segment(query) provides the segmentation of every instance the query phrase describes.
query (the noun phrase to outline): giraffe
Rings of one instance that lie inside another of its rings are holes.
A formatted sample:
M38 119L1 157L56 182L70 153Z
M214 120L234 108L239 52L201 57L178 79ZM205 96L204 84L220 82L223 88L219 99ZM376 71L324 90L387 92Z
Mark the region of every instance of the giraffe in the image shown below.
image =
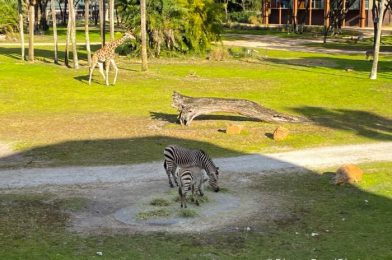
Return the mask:
M118 72L118 68L114 60L115 56L115 49L124 42L128 39L135 39L132 33L126 32L123 37L117 40L112 41L100 49L96 51L92 57L92 62L89 68L89 85L91 85L91 81L93 72L98 63L99 70L103 77L107 86L109 85L108 75L110 66L111 63L115 70L115 77L113 82L113 86L116 82ZM104 62L105 64L105 71L106 75L104 74L103 67Z

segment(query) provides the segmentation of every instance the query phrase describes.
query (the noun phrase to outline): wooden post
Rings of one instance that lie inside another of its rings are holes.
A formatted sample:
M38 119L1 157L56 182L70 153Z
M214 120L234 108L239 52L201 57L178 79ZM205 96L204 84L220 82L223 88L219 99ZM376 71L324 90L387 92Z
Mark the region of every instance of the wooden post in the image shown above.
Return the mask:
M312 0L308 0L309 2L309 19L308 24L311 25L312 25L312 4L313 4Z
M359 26L362 28L366 27L365 26L366 18L366 14L365 12L366 8L365 4L365 0L360 0L360 11Z
M327 29L329 26L329 17L328 17L330 10L330 0L325 0L324 5L324 24Z

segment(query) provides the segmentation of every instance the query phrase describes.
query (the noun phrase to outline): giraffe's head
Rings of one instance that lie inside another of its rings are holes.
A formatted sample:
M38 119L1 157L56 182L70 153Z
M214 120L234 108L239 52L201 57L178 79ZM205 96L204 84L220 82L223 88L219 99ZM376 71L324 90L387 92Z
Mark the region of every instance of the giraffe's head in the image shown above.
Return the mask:
M123 38L126 39L130 39L131 40L136 39L132 32L130 31L128 31L124 33Z

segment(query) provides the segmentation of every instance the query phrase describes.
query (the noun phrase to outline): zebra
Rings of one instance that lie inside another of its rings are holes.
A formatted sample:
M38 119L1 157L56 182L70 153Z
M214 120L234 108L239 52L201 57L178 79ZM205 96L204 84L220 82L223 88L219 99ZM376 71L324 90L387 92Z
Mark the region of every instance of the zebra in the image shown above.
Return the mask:
M188 149L180 146L174 145L168 145L164 150L164 167L166 171L169 181L169 185L173 188L174 186L172 182L171 177L172 176L177 186L179 185L175 176L175 172L178 166L181 168L198 167L206 171L206 172L209 177L209 183L215 192L219 191L218 181L219 173L219 168L215 166L215 165L208 155L202 150L194 149Z
M182 168L177 172L177 177L179 184L179 188L178 188L181 204L181 208L187 208L186 198L186 194L190 191L192 192L192 198L191 200L195 202L197 206L200 206L197 193L201 195L199 196L204 196L204 192L203 185L206 180L204 178L204 174L201 168L197 167L190 167L188 168Z

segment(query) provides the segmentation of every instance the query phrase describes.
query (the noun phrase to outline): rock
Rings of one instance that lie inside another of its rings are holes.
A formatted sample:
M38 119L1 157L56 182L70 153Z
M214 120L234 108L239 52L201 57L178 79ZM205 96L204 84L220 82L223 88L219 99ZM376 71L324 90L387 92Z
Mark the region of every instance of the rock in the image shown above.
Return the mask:
M99 251L95 253L98 255L101 256L103 255L103 253Z
M349 67L345 69L347 73L348 72L352 72L355 70L351 67Z
M334 180L335 184L339 184L350 183L358 182L362 180L363 172L358 166L352 164L348 164L340 167L337 171Z
M229 126L228 126L226 130L226 134L233 135L240 134L242 131L244 127L243 125L231 125Z
M289 130L283 127L279 126L280 127L276 128L273 134L273 139L277 141L278 141L286 139L289 133Z

